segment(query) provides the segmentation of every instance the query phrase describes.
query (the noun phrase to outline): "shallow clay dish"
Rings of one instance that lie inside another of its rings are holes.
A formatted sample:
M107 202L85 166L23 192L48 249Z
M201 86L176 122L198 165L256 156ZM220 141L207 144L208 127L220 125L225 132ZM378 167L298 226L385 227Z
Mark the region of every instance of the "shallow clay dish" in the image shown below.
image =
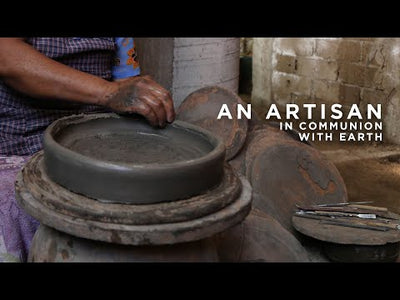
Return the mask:
M146 121L110 114L95 114L91 115L78 115L62 118L54 122L47 128L44 138L44 164L47 175L54 181L72 191L105 202L136 204L143 204L164 202L182 199L200 194L218 185L223 178L224 170L225 147L221 140L202 128L181 121L177 121L163 129L152 128Z
M209 131L218 136L224 141L226 148L226 159L230 160L236 156L243 146L246 139L248 128L248 119L244 117L237 119L237 107L239 103L245 107L247 107L238 95L227 89L217 86L208 86L195 91L186 97L177 110L177 119L199 126ZM225 117L218 120L217 118L223 104L227 105L232 115L232 120Z

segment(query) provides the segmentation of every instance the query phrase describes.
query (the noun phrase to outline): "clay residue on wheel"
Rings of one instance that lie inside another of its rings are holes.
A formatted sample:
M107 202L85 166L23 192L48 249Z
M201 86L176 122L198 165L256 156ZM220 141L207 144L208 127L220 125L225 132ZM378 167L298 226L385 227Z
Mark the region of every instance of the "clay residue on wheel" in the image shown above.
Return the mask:
M194 145L188 144L186 140L182 139L173 139L157 135L153 135L137 132L132 132L132 134L97 135L89 136L84 139L74 140L71 144L66 145L69 149L90 157L103 161L110 161L128 163L144 164L155 163L171 163L199 158L205 154L204 149L200 149Z

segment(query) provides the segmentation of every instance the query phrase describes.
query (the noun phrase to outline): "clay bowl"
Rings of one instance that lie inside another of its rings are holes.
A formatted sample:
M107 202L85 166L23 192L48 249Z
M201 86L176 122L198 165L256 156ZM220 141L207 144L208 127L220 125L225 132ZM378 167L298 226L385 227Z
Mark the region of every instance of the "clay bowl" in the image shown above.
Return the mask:
M222 180L224 173L225 146L221 140L202 128L180 121L176 121L163 129L157 129L150 126L146 121L112 114L95 114L91 115L76 115L62 118L54 122L46 129L44 137L44 164L46 172L50 179L72 191L104 202L134 204L158 203L188 198L202 193L218 185Z

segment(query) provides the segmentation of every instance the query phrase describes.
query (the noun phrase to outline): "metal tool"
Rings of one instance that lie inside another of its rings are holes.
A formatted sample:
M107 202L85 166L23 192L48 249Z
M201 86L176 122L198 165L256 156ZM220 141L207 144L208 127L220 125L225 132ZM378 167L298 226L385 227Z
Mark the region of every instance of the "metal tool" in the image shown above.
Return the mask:
M387 219L398 219L392 215L386 208L381 208L379 207L378 206L376 210L375 207L370 206L356 205L341 206L331 207L322 207L314 205L307 206L296 204L296 206L299 210L308 211L315 211L338 212L350 213L363 214L374 214L378 217L384 218Z
M304 218L314 219L319 220L321 224L332 225L348 227L355 228L359 228L372 230L379 231L387 231L392 229L384 226L379 226L360 224L355 223L347 222L333 218L334 219L330 219L326 216L321 216L305 214L300 212L295 212L296 216Z
M321 220L321 224L332 225L348 227L354 228L358 228L371 230L382 231L387 231L391 229L389 228L377 226L374 226L358 224L348 223L340 222L329 220Z
M319 204L315 206L324 207L328 207L343 206L352 205L365 204L369 204L374 202L372 201L361 201L357 202L348 202L336 203L320 204Z
M386 212L389 210L385 207L371 206L366 205L350 204L352 205L348 205L348 207L359 209L366 210L377 211L382 212Z
M377 218L376 214L360 213L350 213L342 212L314 211L305 211L301 210L300 212L303 214L309 214L322 216L339 217L355 217L365 219L375 219Z

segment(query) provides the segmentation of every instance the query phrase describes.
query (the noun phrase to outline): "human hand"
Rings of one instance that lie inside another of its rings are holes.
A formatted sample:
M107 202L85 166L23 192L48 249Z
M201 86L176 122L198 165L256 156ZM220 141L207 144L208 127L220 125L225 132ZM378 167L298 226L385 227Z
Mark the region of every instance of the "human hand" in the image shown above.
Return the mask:
M136 76L125 80L114 82L116 89L106 97L105 105L109 107L116 112L123 113L136 113L145 117L153 127L165 127L167 122L172 123L175 119L175 112L172 98L169 92L153 80L148 76Z

